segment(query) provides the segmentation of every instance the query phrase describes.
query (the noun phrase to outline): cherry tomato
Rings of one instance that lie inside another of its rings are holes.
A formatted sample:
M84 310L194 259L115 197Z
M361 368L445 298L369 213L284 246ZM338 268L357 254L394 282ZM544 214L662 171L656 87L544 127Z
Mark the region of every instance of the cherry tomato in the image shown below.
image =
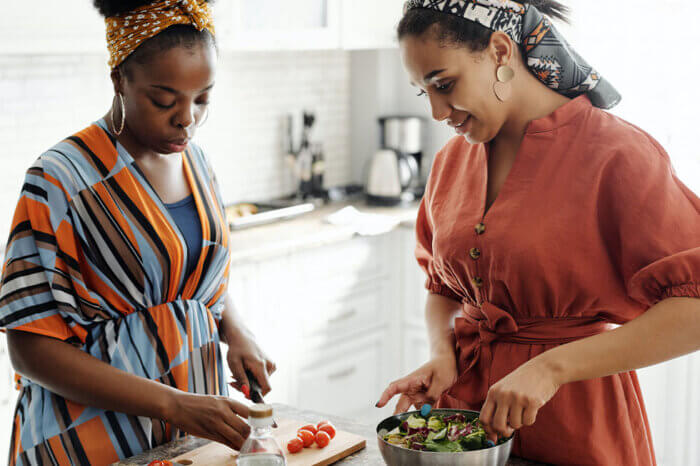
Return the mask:
M289 452L293 454L298 452L302 450L304 446L302 440L299 438L295 438L290 440L287 444L287 448Z
M304 449L309 447L313 444L315 440L315 436L311 431L304 429L300 429L297 434L297 437L302 440Z
M327 432L323 431L319 431L316 435L315 439L316 443L319 447L319 448L323 448L327 446L330 442L331 438L330 436Z
M303 426L298 430L302 430L302 429L310 431L315 436L318 430L316 426L312 424L308 424Z
M330 421L326 420L319 422L316 427L317 427L317 430L319 430L321 426L325 425L326 424L330 424Z
M172 463L168 460L155 460L148 464L150 465L147 466L172 466Z
M332 424L328 423L323 425L319 428L319 431L323 431L327 433L330 437L332 440L336 435L336 430Z

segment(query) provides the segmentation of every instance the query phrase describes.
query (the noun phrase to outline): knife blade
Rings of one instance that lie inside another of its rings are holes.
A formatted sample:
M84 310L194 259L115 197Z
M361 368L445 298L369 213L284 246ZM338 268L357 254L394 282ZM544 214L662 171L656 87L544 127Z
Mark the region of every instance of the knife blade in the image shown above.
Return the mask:
M250 370L246 368L245 371L246 377L248 378L250 385L250 398L254 403L259 404L265 404L262 393L262 390L260 385L256 378ZM276 422L273 417L272 422L272 427L277 428L278 426Z

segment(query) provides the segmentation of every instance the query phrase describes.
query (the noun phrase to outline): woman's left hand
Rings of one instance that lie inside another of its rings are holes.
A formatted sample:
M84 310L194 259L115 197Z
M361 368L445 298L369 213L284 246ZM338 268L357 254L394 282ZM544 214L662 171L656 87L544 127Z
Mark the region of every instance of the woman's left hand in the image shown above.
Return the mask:
M235 381L232 386L249 397L250 383L244 369L248 369L255 377L260 385L263 396L271 391L269 376L276 371L276 364L260 349L252 335L246 332L237 332L235 336L229 336L228 346L227 361Z
M514 431L524 426L529 426L534 424L539 410L555 395L561 385L554 372L535 358L527 362L495 384L491 386L480 414L480 419L487 433L489 439L495 442L498 437L510 437Z

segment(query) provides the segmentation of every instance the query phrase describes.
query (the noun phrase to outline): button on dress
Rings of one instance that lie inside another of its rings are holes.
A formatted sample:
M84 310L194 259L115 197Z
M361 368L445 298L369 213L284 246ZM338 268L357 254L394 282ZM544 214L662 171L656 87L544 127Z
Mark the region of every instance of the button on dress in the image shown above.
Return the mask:
M556 346L603 332L640 316L653 304L670 297L700 297L700 199L676 177L667 153L651 136L628 122L593 106L583 95L566 103L548 116L530 122L512 168L493 205L486 211L488 144L471 145L462 137L455 137L437 154L418 216L416 255L420 266L427 272L427 290L462 303L462 311L454 323L459 375L456 384L442 396L439 406L480 410L490 386L532 358ZM554 464L656 465L648 419L636 373L632 371L564 385L540 411L535 424L517 431L513 454L530 459Z

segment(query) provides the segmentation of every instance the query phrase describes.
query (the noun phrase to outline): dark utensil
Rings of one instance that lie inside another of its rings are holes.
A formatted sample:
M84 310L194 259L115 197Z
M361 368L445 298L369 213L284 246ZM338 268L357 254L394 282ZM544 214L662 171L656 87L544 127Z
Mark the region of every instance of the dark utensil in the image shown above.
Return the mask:
M265 404L262 394L262 390L260 385L256 378L250 370L246 368L245 373L249 381L250 385L250 397L253 402L257 404ZM273 417L272 422L273 429L279 427Z

